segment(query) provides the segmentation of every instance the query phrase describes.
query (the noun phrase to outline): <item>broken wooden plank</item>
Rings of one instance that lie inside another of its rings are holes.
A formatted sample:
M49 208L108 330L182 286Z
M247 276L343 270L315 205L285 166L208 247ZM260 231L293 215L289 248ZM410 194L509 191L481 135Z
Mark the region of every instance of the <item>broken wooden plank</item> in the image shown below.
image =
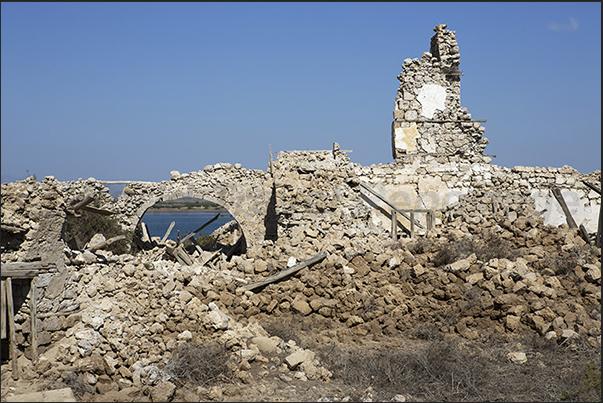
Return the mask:
M81 209L83 210L94 213L106 216L109 216L115 214L114 212L107 210L93 207L89 206L85 206Z
M172 221L163 237L162 237L161 241L162 243L166 241L169 235L175 224L175 221Z
M601 189L595 185L583 180L582 182L590 188L599 194L601 194Z
M113 243L117 241L126 239L126 235L119 235L91 246L87 249L91 252L93 252L99 249L101 249L112 244Z
M583 224L582 223L579 227L581 237L585 240L587 244L592 245L592 243L589 236L587 231Z
M81 209L91 203L94 199L93 197L88 194L86 195L85 195L84 199L75 205L73 208L74 211L77 211Z
M5 231L16 233L24 232L27 231L26 229L10 225L5 224L1 224L1 229Z
M202 258L202 262L201 266L204 266L213 260L218 256L220 255L221 251L219 250L216 251L206 260L204 262Z
M570 228L578 228L578 227L573 218L570 212L560 191L558 187L553 187L551 190L554 196L560 205L565 215L567 223Z
M143 222L141 222L142 240L144 242L150 242L151 240L149 234L147 225Z
M171 247L169 246L166 248L169 253L176 258L176 259L180 264L189 266L194 264L194 261L192 259L184 249L182 245L178 245L175 247Z
M233 256L235 252L241 248L244 241L244 236L241 236L233 245L229 251L228 252L226 258L228 260Z
M36 364L38 360L38 347L37 324L37 286L36 277L31 279L30 286L30 311L31 333L32 360L33 363Z
M242 287L242 291L250 291L264 286L273 283L277 281L293 274L308 266L320 261L326 257L326 252L323 251L318 254L295 265L289 268L285 269L278 273Z
M391 236L393 241L397 241L397 225L398 223L396 210L392 209L391 212Z
M16 333L14 317L14 305L12 287L12 280L9 276L5 281L7 304L8 315L9 329L9 334L10 354L12 365L12 378L16 381L19 377L19 371L17 359Z
M210 224L219 218L220 214L221 213L217 213L216 216L215 216L200 227L191 233L185 236L180 242L181 243L183 243L189 239L202 230Z

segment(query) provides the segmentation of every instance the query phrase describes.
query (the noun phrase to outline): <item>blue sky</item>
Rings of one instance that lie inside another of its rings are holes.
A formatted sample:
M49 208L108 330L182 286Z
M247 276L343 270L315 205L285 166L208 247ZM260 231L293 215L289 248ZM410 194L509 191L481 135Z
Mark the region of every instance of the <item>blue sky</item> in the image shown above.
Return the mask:
M331 149L334 141L350 153L352 161L364 165L392 163L390 126L401 66L405 58L418 58L428 50L435 25L442 22L455 31L461 54L461 103L477 119L487 119L485 136L491 141L484 153L496 155L492 163L501 166L573 167L584 173L601 169L601 2L502 3L202 3L10 3L1 3L1 182L24 179L28 172L41 179L48 174L65 181L91 177L101 180L168 180L172 169L188 173L219 162L241 163L245 168L267 170L271 151Z

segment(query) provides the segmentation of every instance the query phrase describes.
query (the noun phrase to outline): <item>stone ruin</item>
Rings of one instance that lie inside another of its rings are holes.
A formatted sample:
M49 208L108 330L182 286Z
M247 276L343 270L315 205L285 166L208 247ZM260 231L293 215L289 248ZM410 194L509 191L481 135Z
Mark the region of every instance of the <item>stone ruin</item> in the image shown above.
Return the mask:
M154 402L173 397L175 386L162 368L177 344L215 338L232 350L239 381L249 383L248 367L278 360L277 353L286 355L276 370L286 373L302 372L307 379L328 379L331 375L310 352L266 332L260 324L263 319L293 314L333 321L328 337L344 342L351 339L394 335L431 322L441 332L475 340L483 332L510 333L531 332L563 342L579 336L600 347L600 244L595 245L600 221L600 171L583 174L572 168L498 167L485 154L484 128L460 104L459 52L454 33L441 24L436 26L429 53L404 61L392 124L393 163L365 166L353 163L336 142L332 150L279 152L266 171L244 169L240 164L220 163L189 173L172 172L169 182L130 182L116 200L96 178L65 182L49 177L2 184L2 276L12 267L34 267L38 276L13 280L15 339L18 369L3 370L2 385L8 383L8 373L30 379L59 379L69 372L80 374L96 393L113 393L128 401L146 385ZM124 228L140 231L144 212L156 202L190 196L211 200L229 209L243 233L246 247L234 253L192 252L190 265L168 254L169 245L152 238L141 253L116 255L103 248L72 248L63 237L64 220L91 194L100 210L111 211ZM438 252L460 242L476 242L494 237L517 253L517 257L483 257L474 253L437 266ZM324 253L326 257L295 275L252 292L247 286ZM392 228L392 205L401 210L433 210L434 228L428 233L426 215L414 215L420 228L411 239L409 218L398 215ZM197 397L210 398L213 391L200 389ZM393 227L400 231L400 238L392 238ZM374 196L372 189L388 202Z
M422 164L426 164L433 160L440 162L467 162L471 163L490 162L491 158L482 154L489 141L483 135L486 129L473 119L467 108L462 108L460 102L460 79L462 74L459 69L460 59L459 49L454 31L446 30L446 24L439 24L434 28L435 34L431 40L430 51L423 53L421 59L404 59L403 71L398 77L400 84L395 101L394 118L392 125L392 148L394 160L402 165L418 161Z

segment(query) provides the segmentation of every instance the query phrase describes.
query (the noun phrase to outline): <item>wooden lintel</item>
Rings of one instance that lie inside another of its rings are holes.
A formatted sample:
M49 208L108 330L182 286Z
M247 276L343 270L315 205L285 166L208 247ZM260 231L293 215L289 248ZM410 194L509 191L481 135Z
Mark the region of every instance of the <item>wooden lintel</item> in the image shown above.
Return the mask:
M36 276L41 272L43 272L55 266L49 263L44 264L38 261L36 262L12 262L2 263L0 272L2 278L7 278L9 277L23 279L28 278L32 278Z
M596 192L600 195L601 193L601 189L595 185L583 180L582 182L588 187Z
M24 232L27 231L26 229L10 225L5 224L1 224L1 229L5 231L16 233Z

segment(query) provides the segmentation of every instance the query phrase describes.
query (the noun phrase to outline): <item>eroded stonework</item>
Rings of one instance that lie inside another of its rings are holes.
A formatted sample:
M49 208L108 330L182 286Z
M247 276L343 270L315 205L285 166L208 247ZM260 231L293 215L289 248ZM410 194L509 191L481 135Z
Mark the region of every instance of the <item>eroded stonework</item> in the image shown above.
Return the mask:
M431 40L430 52L424 52L421 59L404 59L403 71L398 77L400 84L395 101L392 128L392 151L394 160L400 164L410 164L418 161L424 164L434 160L441 163L465 161L472 162L490 162L491 158L482 154L489 140L482 136L485 130L478 121L474 121L466 108L460 106L460 78L462 74L459 69L460 59L459 50L454 31L446 30L446 24L439 24L434 28L435 34Z

